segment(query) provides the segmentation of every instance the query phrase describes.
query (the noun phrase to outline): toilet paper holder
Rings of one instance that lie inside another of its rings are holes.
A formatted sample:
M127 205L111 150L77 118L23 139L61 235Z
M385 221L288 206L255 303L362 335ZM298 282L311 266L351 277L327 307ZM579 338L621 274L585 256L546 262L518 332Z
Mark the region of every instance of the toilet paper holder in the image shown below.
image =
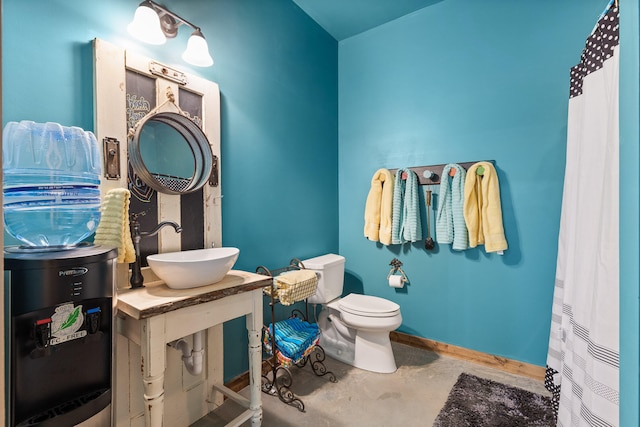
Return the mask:
M408 281L408 279L406 275L402 269L402 262L396 258L395 258L389 263L392 267L387 276L387 280L393 275L394 275L399 272L401 274L403 283Z

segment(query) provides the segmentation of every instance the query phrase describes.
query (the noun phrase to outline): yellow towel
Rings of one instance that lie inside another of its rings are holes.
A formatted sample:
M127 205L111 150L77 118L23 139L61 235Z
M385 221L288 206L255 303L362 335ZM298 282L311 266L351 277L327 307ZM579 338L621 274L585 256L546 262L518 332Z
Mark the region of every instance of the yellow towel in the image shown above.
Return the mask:
M307 298L315 294L317 286L317 277L314 271L304 270L298 270L290 271L282 274L273 279L276 288L277 296L282 305L289 305Z
M379 241L386 246L391 244L394 177L389 170L382 168L375 172L371 181L371 187L367 197L364 216L365 221L364 230L364 236L373 241Z
M296 270L284 273L276 277L276 280L280 283L286 286L292 286L307 280L313 279L317 276L314 271L302 269L300 270Z
M94 243L104 245L118 247L117 263L131 263L135 261L135 252L129 228L129 207L130 193L128 189L122 188L116 188L108 191L104 198L102 205L101 219L95 234Z
M469 235L469 246L473 248L480 244L484 244L487 253L506 250L508 246L504 233L502 218L499 183L497 174L492 164L488 162L479 162L470 167L467 172L464 190L464 216ZM481 178L476 173L476 169L481 166L485 169Z

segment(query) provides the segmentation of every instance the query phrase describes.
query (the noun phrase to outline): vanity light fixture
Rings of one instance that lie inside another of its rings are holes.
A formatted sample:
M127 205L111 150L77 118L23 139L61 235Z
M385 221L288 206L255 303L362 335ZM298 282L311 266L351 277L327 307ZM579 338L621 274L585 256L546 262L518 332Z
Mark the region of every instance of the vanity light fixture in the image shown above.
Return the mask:
M160 45L166 43L166 37L161 29L160 18L149 1L145 1L140 4L135 13L133 21L128 25L127 29L130 34L142 41L149 44Z
M183 24L189 26L194 30L187 43L187 47L182 56L186 62L199 67L208 67L213 65L213 60L209 52L207 43L199 27L194 25L160 5L151 0L145 0L140 4L135 13L133 21L128 25L127 29L130 34L142 41L151 44L161 45L165 43L167 38L172 38L176 37L178 31L178 27Z

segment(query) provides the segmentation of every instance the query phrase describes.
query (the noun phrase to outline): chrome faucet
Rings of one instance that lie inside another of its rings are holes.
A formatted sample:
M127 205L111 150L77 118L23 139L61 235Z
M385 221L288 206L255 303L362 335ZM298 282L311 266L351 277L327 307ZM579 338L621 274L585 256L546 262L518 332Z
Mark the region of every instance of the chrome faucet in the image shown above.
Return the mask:
M182 231L182 227L178 224L172 221L162 221L150 231L144 232L140 230L140 224L138 220L139 216L144 216L147 212L142 212L140 213L132 213L130 216L130 227L131 235L135 252L135 262L131 264L130 263L132 272L130 280L131 288L136 288L143 287L144 278L141 271L141 266L140 243L143 237L148 237L157 235L164 226L172 226L177 234Z

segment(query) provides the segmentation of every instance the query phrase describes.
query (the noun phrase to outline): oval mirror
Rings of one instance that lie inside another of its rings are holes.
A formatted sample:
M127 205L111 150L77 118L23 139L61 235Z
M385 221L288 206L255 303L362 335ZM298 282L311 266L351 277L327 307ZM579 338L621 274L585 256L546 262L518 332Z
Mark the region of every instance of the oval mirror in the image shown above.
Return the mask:
M186 194L197 190L206 184L211 173L213 162L213 155L207 137L197 125L188 118L180 114L171 112L162 112L145 117L137 124L135 132L129 139L128 149L131 166L140 179L156 191L169 194Z

